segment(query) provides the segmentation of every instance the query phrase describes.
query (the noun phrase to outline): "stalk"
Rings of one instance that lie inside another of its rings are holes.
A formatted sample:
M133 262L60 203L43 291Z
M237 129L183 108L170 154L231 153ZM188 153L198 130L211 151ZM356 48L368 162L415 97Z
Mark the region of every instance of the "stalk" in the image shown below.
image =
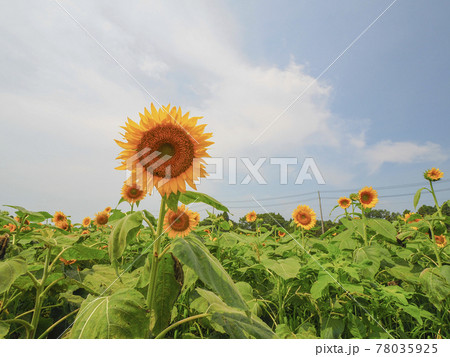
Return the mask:
M201 314L189 317L179 321L171 325L164 330L155 337L155 339L160 339L164 337L169 331L178 326L184 323L198 319L212 315L208 313L204 313L202 314Z
M438 267L442 267L442 262L439 253L437 245L435 239L435 237L432 225L429 223L428 223L430 230L432 242L433 248L435 254L437 259L437 263Z
M429 179L431 190L432 195L434 199L434 200L439 216L442 217L442 214L441 209L438 203L435 193L432 183L431 179L430 181Z
M149 284L147 294L147 305L149 309L150 313L150 323L149 330L151 333L152 319L152 315L154 298L156 287L156 279L158 267L161 241L160 241L161 233L162 235L164 217L166 212L166 197L161 197L161 203L156 234L154 238L152 260Z
M42 279L38 283L36 294L36 298L34 311L31 323L32 327L29 338L33 339L36 333L42 307L43 301L45 294L43 295L45 282L48 276L49 272L49 267L51 256L51 247L49 246L45 260L44 269Z
M365 212L364 211L364 207L361 207L362 216L363 224L363 235L364 245L367 246L368 246L367 237L366 220Z

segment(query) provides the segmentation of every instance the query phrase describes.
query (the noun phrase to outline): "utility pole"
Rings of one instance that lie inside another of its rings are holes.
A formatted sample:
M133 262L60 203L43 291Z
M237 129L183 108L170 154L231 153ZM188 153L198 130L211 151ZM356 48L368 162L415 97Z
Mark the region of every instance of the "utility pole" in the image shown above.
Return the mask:
M318 191L319 207L320 207L321 223L322 233L323 235L325 231L324 230L324 225L322 209L321 202L320 191Z

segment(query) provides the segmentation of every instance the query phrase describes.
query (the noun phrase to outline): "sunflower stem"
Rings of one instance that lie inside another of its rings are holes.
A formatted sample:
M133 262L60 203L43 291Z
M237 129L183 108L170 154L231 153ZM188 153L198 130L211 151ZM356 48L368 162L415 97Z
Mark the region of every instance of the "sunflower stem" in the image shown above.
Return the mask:
M437 211L440 217L442 217L442 214L441 209L438 203L435 193L432 183L431 179L430 181L429 179L430 184L431 192L434 199L435 205L436 205Z
M367 246L368 246L367 237L366 220L365 212L364 211L364 207L361 207L362 216L363 224L363 235L364 245Z
M432 224L431 225L428 221L429 230L430 228L431 237L433 248L435 254L437 259L437 263L438 267L442 267L442 260L441 260L437 245L435 240L435 236Z
M149 331L151 335L151 333L153 322L153 306L154 298L156 287L156 280L159 260L160 248L160 239L162 234L163 226L164 219L166 211L166 199L164 195L161 199L161 203L158 221L156 234L154 238L153 251L152 258L151 256L152 261L150 275L150 279L148 287L147 296L147 305L149 309L150 315L150 320Z

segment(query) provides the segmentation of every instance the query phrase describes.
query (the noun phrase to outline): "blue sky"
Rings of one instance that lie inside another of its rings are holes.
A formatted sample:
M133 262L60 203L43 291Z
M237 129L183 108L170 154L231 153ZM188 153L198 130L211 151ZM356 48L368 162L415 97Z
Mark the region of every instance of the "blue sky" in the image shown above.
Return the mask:
M279 212L288 217L297 204L308 204L318 211L315 191L322 191L325 219L339 197L367 185L379 190L380 200L378 207L395 211L412 208L413 193L425 183L421 174L426 168L439 167L447 175L436 185L440 202L450 198L448 175L450 171L448 131L450 111L449 96L450 72L448 68L450 27L446 17L450 9L449 3L397 0L325 73L321 74L393 1L195 1L187 3L172 1L139 2L128 4L117 1L59 1L36 1L32 3L20 0L4 6L0 14L0 106L2 159L0 163L1 203L21 205L33 210L62 211L79 220L117 202L125 175L114 169L120 148L113 142L127 117L138 121L138 114L156 98L161 104L170 103L203 118L214 135L211 156L227 159L231 157L257 159L261 157L296 157L301 164L306 157L313 157L327 184L319 185L313 180L300 185L293 184L302 165L291 167L287 186L279 184L277 166L264 164L261 170L268 184L229 185L227 180L206 180L199 185L199 189L229 204L236 219L252 209L264 212L251 198L256 198L269 211ZM145 208L157 210L159 197L155 194L142 202ZM267 126L306 89L304 95L266 131ZM238 183L248 174L241 163L238 167ZM422 203L432 204L431 197L424 195ZM199 204L197 208L204 215L205 207Z

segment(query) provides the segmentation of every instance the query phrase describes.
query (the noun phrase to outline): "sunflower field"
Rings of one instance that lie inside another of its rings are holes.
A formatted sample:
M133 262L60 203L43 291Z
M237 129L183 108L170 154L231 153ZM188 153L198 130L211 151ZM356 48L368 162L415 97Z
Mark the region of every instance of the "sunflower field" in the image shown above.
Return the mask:
M221 212L228 212L228 208L212 197L197 191L194 181L206 175L204 161L212 134L204 132L206 126L175 107L167 106L157 110L153 105L141 115L139 124L129 119L125 124L118 169L129 171L130 175L123 185L119 204L113 209L109 207L79 222L73 222L65 212L31 211L19 206L8 205L0 216L0 337L10 339L77 338L166 338L175 339L248 338L264 339L281 338L325 339L344 338L449 338L450 251L447 243L450 220L442 208L449 205L449 201L440 204L433 188L444 175L437 167L424 173L424 186L411 198L417 207L423 190L428 190L434 197L436 212L430 215L411 213L392 221L367 217L378 201L377 189L368 186L339 199L334 210L341 210L334 227L319 235L315 211L300 202L292 210L292 222L286 229L274 217L270 224L260 219L255 211L246 214L246 228L229 220L223 215L208 214L203 220L189 206L194 203L204 203ZM161 200L159 213L138 208L143 199Z

